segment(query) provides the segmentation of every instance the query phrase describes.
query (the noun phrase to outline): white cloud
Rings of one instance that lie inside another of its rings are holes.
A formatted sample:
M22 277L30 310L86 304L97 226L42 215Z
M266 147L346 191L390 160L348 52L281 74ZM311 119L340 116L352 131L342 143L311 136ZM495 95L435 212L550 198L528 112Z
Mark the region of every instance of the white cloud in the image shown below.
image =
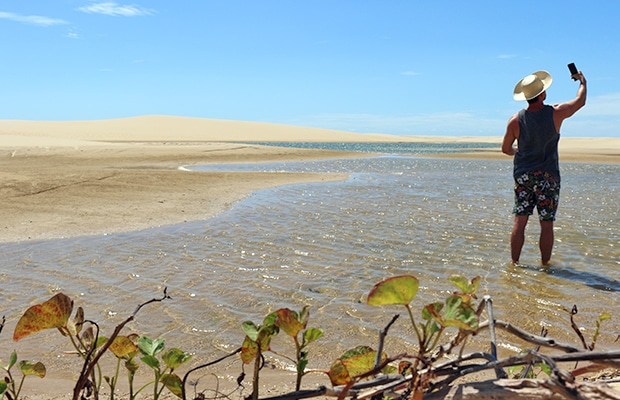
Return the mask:
M67 24L68 22L61 19L49 18L50 17L32 15L30 16L24 16L8 12L0 12L0 19L6 19L18 22L41 26L46 27L50 26L55 25Z
M139 16L152 15L155 11L136 5L120 5L114 2L104 2L100 3L94 3L90 5L78 8L78 10L83 12L100 14L112 16L124 16L128 17Z

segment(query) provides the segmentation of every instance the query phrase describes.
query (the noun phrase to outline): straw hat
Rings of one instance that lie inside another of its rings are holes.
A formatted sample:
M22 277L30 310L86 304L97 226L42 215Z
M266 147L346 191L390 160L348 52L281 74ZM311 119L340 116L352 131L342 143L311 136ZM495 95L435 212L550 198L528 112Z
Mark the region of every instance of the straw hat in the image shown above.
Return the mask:
M532 99L544 92L552 84L552 77L547 71L541 70L527 76L517 83L514 89L513 96L515 100L519 101Z

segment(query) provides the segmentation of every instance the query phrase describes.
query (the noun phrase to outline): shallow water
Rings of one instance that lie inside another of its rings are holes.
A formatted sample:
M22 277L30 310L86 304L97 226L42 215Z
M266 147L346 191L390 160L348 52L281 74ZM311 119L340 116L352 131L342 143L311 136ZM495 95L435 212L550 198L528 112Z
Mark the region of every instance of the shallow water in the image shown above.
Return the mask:
M553 338L579 346L576 335L570 331L569 310L576 304L580 312L574 317L590 341L600 312L609 312L613 319L604 322L597 349L613 348L620 329L620 271L620 165L563 164L561 201L556 228L553 268L540 270L537 246L538 223L531 219L520 267L509 266L509 234L512 224L511 162L449 159L431 159L393 155L381 157L296 163L237 165L216 167L237 170L349 172L350 179L340 182L294 185L256 192L214 219L125 234L36 242L0 244L0 282L6 326L0 337L0 348L53 355L67 346L53 331L35 334L16 344L10 340L15 323L28 306L42 302L61 290L86 309L86 317L98 322L108 334L142 302L160 296L165 286L173 300L146 306L128 328L139 333L165 337L169 345L195 353L196 362L212 359L239 346L244 337L240 324L247 319L259 323L270 312L282 307L297 309L310 305L310 326L323 328L326 336L310 348L311 365L326 367L344 351L360 344L375 346L379 332L397 312L403 316L390 331L385 350L392 354L409 349L414 340L402 307L367 307L365 297L375 283L394 274L413 274L422 284L413 306L416 313L427 303L444 299L453 289L446 279L453 274L483 277L479 294L493 296L495 316L537 334L544 325ZM516 351L531 346L500 332L501 351ZM479 335L473 346L486 346L487 336ZM284 338L276 338L272 347L286 346Z

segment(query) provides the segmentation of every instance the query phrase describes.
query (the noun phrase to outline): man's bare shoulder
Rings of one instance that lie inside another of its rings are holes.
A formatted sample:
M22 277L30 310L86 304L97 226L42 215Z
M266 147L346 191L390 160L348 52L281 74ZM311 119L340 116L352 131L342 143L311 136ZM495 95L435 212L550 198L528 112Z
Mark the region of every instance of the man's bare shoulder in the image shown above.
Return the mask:
M509 118L508 123L509 127L511 125L518 124L519 116L519 115L520 114L516 113Z

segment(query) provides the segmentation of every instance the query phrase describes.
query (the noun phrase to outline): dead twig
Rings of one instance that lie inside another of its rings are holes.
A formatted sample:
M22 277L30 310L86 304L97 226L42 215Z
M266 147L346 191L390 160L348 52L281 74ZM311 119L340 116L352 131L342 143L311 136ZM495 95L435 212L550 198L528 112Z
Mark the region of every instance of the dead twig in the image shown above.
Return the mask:
M108 349L112 344L114 340L125 326L127 324L133 320L142 307L154 302L160 302L167 299L171 299L171 297L167 295L167 288L164 288L163 297L158 299L152 299L139 305L133 313L124 321L116 327L113 333L102 346L92 360L90 360L94 346L89 353L85 360L84 366L73 391L73 400L79 400L80 394L86 385L88 380L88 378L101 357Z

